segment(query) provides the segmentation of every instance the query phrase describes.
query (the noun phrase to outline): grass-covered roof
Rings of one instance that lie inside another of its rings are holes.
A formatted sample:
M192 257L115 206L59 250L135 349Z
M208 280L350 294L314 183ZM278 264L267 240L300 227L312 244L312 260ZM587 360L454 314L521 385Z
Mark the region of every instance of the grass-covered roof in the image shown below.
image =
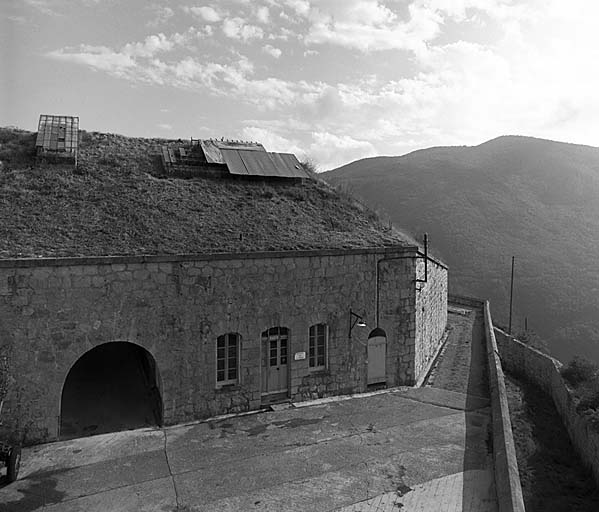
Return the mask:
M375 247L409 244L403 235L382 225L376 215L352 198L317 179L303 182L271 181L252 181L228 178L167 178L162 176L155 157L163 140L130 138L117 135L81 132L78 169L62 164L36 166L34 153L35 133L10 128L0 128L0 258L50 257L108 255L204 253Z

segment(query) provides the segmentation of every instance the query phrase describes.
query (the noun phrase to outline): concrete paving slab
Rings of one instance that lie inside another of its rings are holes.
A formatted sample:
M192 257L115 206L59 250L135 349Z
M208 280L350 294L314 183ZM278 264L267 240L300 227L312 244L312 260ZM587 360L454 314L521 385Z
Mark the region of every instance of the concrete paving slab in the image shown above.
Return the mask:
M490 406L490 399L486 397L480 397L469 394L432 387L425 387L421 388L412 388L398 392L401 396L410 398L421 402L448 408L466 411L474 411L478 409Z
M52 487L50 479L32 485L28 480L17 481L10 485L0 490L0 510L10 512L25 512L38 510L42 509L46 501L55 502L60 502L63 498L62 493L56 492Z
M172 479L168 477L124 487L63 502L44 508L44 512L172 512L177 510L177 501ZM25 512L20 509L14 509L18 512Z
M71 468L46 471L40 471L29 474L27 478L19 481L18 491L23 495L36 494L43 497L43 503L47 505L60 501L65 501L114 489L164 477L170 474L164 451L152 451L113 459Z
M150 428L106 434L60 442L44 444L31 447L25 450L21 465L20 474L21 479L28 477L31 473L77 467L151 451L162 449L164 445L164 434L160 429Z
M213 501L203 502L193 495L184 495L180 497L182 503L194 512L254 511L303 512L332 510L346 504L365 499L375 494L393 490L403 485L401 478L403 467L391 461L364 461L362 471L356 471L356 466L349 466L336 471L329 471L308 479L290 481L246 493L229 496ZM364 468L370 470L366 478L364 475Z
M423 429L418 423L457 414L454 410L415 403L408 400L391 399L388 395L386 408L393 407L393 414L385 413L381 410L373 411L366 401L353 408L354 415L342 404L335 406L331 404L311 410L291 411L292 416L274 414L242 419L238 422L227 421L209 428L205 424L186 428L186 432L171 440L171 432L167 433L170 464L174 473L178 473L220 465L229 461L257 456L267 453L278 453L294 447L312 445L346 439L348 444L352 442L349 438L357 436L359 442L363 442L362 436L385 431L392 427L398 429L409 427L409 431L418 432ZM414 446L408 441L409 436L397 436L398 445ZM427 443L434 442L434 436L428 436ZM452 434L445 432L445 438Z
M446 476L426 482L406 491L385 493L368 500L338 509L338 512L396 512L401 509L410 512L426 512L430 511L443 512L497 512L497 505L495 495L494 476L492 470L472 470Z

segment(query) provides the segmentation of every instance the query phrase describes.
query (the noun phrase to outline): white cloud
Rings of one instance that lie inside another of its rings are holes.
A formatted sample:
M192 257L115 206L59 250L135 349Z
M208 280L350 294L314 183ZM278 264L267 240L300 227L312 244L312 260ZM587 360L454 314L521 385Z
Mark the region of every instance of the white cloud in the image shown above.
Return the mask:
M199 18L209 23L214 23L222 21L222 14L213 7L209 6L195 6L193 7L183 7L183 10L188 13L190 13Z
M369 141L357 139L347 135L338 135L326 132L316 132L312 134L312 141L307 152L307 156L315 160L324 169L329 169L343 162L351 161L363 158L374 156L378 153L374 146Z
M59 15L59 13L53 8L51 0L24 0L24 3L28 6L44 14L54 16Z
M262 28L249 24L243 18L236 17L225 19L222 25L222 32L228 37L234 39L240 39L244 41L247 41L251 39L262 39L264 35Z
M153 19L148 22L146 26L153 27L157 27L165 23L174 16L174 12L172 8L165 6L153 5L149 7L153 13Z
M117 76L123 76L126 70L135 67L136 63L132 56L120 52L116 52L105 46L100 46L80 45L78 51L73 51L67 48L53 51L46 54L50 57L59 60L68 61L89 66L94 69L99 70L106 71Z
M255 141L261 142L268 151L293 153L301 160L308 158L312 160L323 170L331 169L348 161L376 155L378 153L370 142L354 138L348 135L337 135L332 133L319 131L311 131L305 126L300 125L298 131L289 126L290 123L256 121L242 129L243 138ZM306 130L301 140L297 136L302 130Z
M295 154L297 156L301 156L304 151L300 146L296 140L292 140L281 135L269 129L253 125L243 127L242 134L243 138L245 139L262 143L265 148L269 151L276 152L286 152Z
M267 45L262 48L262 51L270 55L276 59L278 59L281 55L282 54L282 50L278 48L274 47L270 45Z
M394 49L419 50L439 35L443 19L435 10L418 3L413 3L408 6L409 19L401 20L397 14L376 0L348 0L341 5L334 2L326 2L310 9L309 19L311 24L305 39L306 44L332 44L365 51L376 51Z
M145 57L151 57L160 52L167 52L173 49L178 42L180 42L179 33L169 39L162 33L148 36L143 42L130 43L124 46L122 53L132 56Z
M269 10L267 6L261 6L256 9L256 17L259 22L263 24L268 24L270 20L270 14Z
M304 81L294 82L271 76L258 78L254 76L254 66L248 59L242 56L231 62L215 62L189 55L182 57L161 58L160 54L168 52L184 44L197 33L195 29L183 34L175 34L169 37L160 34L147 37L144 41L127 44L119 50L104 47L82 45L78 48L63 48L46 54L52 58L84 65L133 82L147 83L191 90L203 89L217 96L234 97L239 101L256 106L263 110L307 104L319 95L322 84L314 84ZM271 48L275 55L277 48Z
M165 123L160 123L156 125L159 128L166 131L171 131L173 130L173 126L171 124Z
M309 14L310 10L310 2L306 0L284 0L284 4L292 9L297 15L305 17Z

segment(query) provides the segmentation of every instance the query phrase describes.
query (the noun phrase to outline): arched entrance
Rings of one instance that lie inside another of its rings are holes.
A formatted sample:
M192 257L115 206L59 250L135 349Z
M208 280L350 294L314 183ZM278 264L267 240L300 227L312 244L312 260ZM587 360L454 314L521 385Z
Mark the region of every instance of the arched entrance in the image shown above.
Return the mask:
M368 347L368 366L367 383L369 386L376 385L380 385L386 383L386 334L384 330L378 327L369 334L367 345Z
M62 389L60 427L60 438L65 439L156 425L160 425L162 421L162 403L160 393L160 380L154 359L148 351L136 344L125 342L110 342L95 347L79 358L69 371Z

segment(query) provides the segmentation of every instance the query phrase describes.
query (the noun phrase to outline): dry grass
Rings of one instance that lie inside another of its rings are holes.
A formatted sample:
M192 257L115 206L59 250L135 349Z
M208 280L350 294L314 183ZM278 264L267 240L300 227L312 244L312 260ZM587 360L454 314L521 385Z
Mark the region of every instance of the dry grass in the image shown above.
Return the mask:
M599 511L599 492L589 471L585 470L570 441L567 432L561 422L551 398L539 389L523 380L506 374L506 387L521 483L527 512L568 512L572 511L591 512Z
M129 138L116 135L83 132L78 169L61 165L35 166L31 149L34 139L31 133L0 128L0 215L3 221L0 227L0 257L82 256L91 255L201 253L331 248L356 248L407 244L402 235L383 226L376 215L352 199L320 181L297 183L204 178L182 179L160 177L155 155L162 140Z

